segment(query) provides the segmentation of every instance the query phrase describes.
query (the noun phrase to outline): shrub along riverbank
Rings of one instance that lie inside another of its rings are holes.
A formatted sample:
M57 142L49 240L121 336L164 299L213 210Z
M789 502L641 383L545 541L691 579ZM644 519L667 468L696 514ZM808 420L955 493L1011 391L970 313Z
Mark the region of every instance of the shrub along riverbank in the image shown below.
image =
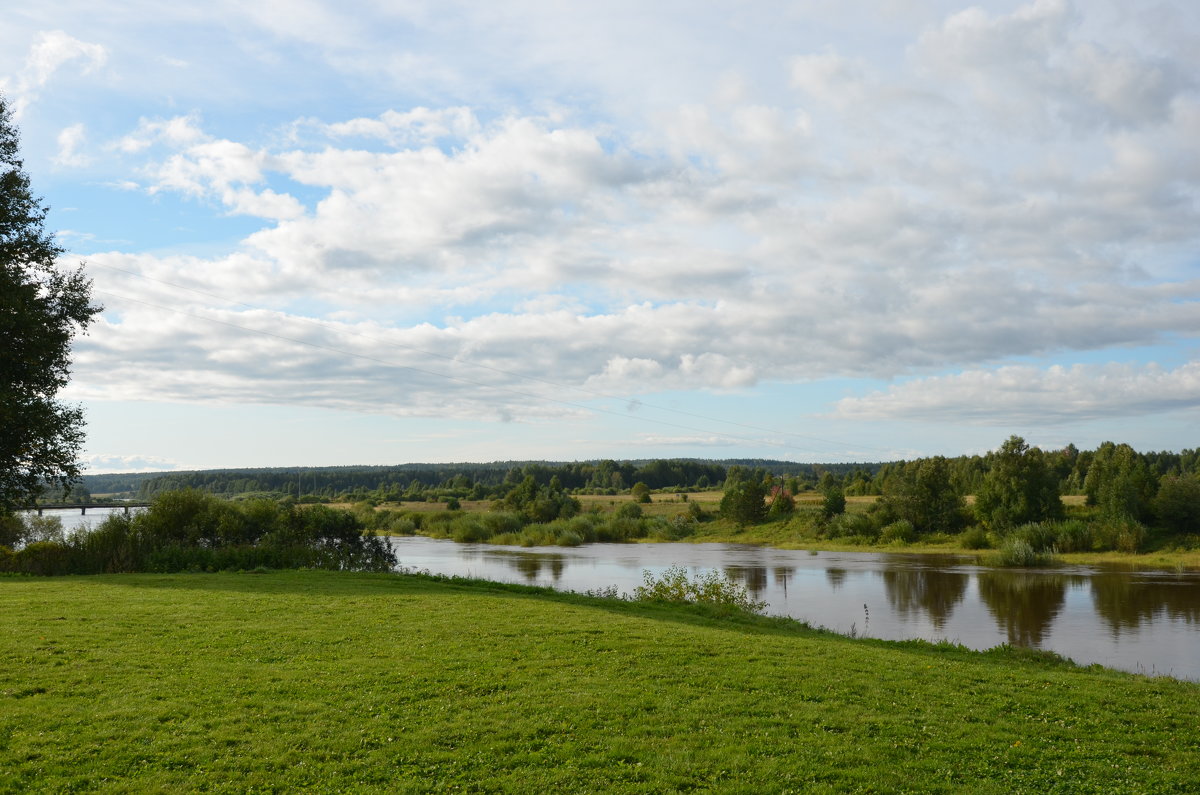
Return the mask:
M147 510L132 515L111 513L96 528L85 528L67 537L57 519L33 516L0 516L0 571L40 575L91 574L109 572L156 572L242 570L258 568L318 568L359 571L389 571L396 563L388 543L366 530L354 514L320 505L297 506L266 498L234 503L195 490L158 493Z
M0 577L0 699L0 791L224 791L433 791L437 790L665 792L699 788L738 792L879 790L1046 792L1187 792L1200 777L1200 685L1071 666L1055 660L1006 650L980 654L949 646L848 639L803 628L792 622L748 616L716 618L697 608L591 599L534 589L396 575L288 572L263 574L134 575L55 578Z
M997 528L987 532L978 526L959 533L916 534L903 532L904 528L880 524L875 498L852 498L841 515L825 517L820 506L799 504L788 516L742 524L721 516L716 507L720 494L692 495L687 502L667 497L647 506L613 497L583 502L582 512L569 518L535 523L513 512L491 510L489 504L465 505L462 510L418 510L361 504L352 509L363 525L385 535L422 535L459 541L528 546L552 545L567 546L598 542L646 542L669 541L747 543L794 549L851 550L941 554L974 554L986 565L1043 565L1054 562L1082 564L1113 564L1182 570L1200 569L1200 537L1138 532L1136 546L1123 542L1131 537L1127 528L1097 522L1090 507L1067 504L1065 519Z

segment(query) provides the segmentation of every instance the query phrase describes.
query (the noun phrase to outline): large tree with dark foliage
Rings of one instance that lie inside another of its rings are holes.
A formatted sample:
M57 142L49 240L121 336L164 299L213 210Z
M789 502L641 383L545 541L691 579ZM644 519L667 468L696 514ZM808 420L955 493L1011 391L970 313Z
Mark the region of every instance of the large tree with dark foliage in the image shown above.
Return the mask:
M1063 506L1059 495L1058 480L1048 456L1039 448L1029 446L1022 437L1013 435L999 449L988 456L988 471L976 497L975 510L980 519L992 526L1002 527L1062 518Z
M91 284L80 269L63 272L55 264L64 251L44 228L47 209L31 192L30 181L19 158L18 135L4 99L0 96L0 515L32 502L48 484L66 487L80 475L77 454L83 439L83 410L58 401L55 396L68 381L72 337L84 330L100 308L91 304Z

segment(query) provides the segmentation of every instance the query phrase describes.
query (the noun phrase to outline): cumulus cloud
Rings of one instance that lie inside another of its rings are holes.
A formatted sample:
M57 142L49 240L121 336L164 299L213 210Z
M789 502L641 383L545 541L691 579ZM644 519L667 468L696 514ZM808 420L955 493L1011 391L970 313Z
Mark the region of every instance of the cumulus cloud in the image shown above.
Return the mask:
M71 168L84 166L91 162L91 158L80 150L85 145L87 136L86 127L83 123L77 123L62 130L57 137L58 153L54 159L55 164L61 167Z
M944 76L963 80L983 107L1019 123L1055 118L1078 127L1091 125L1138 126L1160 122L1169 116L1173 99L1193 82L1160 56L1119 50L1103 44L1079 39L1082 16L1065 0L1037 0L1008 14L992 16L977 6L951 15L940 27L924 33L911 52L920 64Z
M109 56L106 48L99 44L86 42L75 38L60 30L40 32L34 40L22 69L17 74L15 79L0 85L12 94L11 110L15 118L20 119L30 104L35 101L40 91L62 67L73 62L82 62L81 73L87 74L103 65Z
M836 405L836 416L852 419L910 419L1002 425L1018 423L1037 425L1071 421L1147 415L1179 410L1195 410L1200 404L1200 362L1190 362L1170 370L1151 364L1143 366L1126 364L1053 366L1045 369L1028 366L1008 366L912 380L866 396L841 399Z
M634 54L659 70L629 78L622 64L577 90L587 93L618 85L632 96L627 109L604 116L604 98L570 106L513 94L487 105L467 90L440 103L421 93L391 107L313 117L310 107L270 132L238 132L193 113L141 121L110 148L146 192L183 197L261 222L231 250L209 257L105 252L89 257L99 274L108 265L160 281L98 275L97 286L114 294L105 323L79 344L78 376L94 397L294 403L390 413L517 417L578 411L559 402L670 389L748 390L767 381L796 383L837 376L888 378L965 369L960 381L908 381L894 392L840 403L844 417L883 412L930 382L951 392L1010 371L996 366L1016 357L1059 357L1200 334L1200 283L1194 275L1200 181L1200 102L1185 53L1159 52L1091 21L1089 6L1041 0L1001 12L972 8L931 20L923 11L879 37L882 54L843 39L836 46L789 40L752 65L714 55L719 82L672 70L657 53ZM374 53L354 43L369 26L308 3L294 20L258 22L279 40L310 41L347 75L370 69ZM574 41L513 57L578 71ZM1034 379L1066 395L1089 376L1070 369ZM375 73L389 73L433 54L404 52ZM687 87L669 98L643 87L661 78ZM479 12L510 36L537 36L489 13ZM1060 403L1085 416L1103 409L1073 397ZM63 158L84 151L70 136L62 142ZM608 27L583 34L606 41Z

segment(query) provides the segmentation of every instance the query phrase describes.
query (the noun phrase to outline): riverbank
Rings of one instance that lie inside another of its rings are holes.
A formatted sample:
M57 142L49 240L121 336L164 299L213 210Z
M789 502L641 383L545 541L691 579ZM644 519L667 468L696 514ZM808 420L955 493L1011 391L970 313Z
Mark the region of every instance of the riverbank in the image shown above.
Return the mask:
M260 574L133 575L53 578L0 578L0 690L7 704L0 716L0 791L124 790L428 791L441 790L662 792L697 788L736 792L808 790L1184 791L1200 772L1200 685L1073 666L1046 655L846 638L763 617L720 618L698 609L592 599L538 589L416 577L315 572Z
M730 524L714 522L700 527L694 534L680 541L699 543L747 543L782 549L853 552L900 552L906 554L942 556L960 556L980 565L989 565L990 550L965 550L957 538L928 542L875 544L847 543L838 539L805 538L788 531L782 523L769 524L741 529ZM1128 553L1115 551L1058 553L1053 557L1059 564L1164 571L1200 571L1200 549L1170 549L1138 553ZM643 543L654 543L657 539L644 539Z
M672 496L657 495L653 502L637 505L638 514L660 524L655 531L604 540L622 540L640 543L677 542L751 544L789 550L892 552L925 555L956 555L981 565L994 565L995 549L965 549L962 535L918 536L911 541L884 541L863 536L828 537L821 529L819 498L808 496L798 499L796 513L785 518L743 526L717 515L721 492L712 491ZM379 505L376 511L405 513L415 518L401 534L414 533L432 537L515 545L573 545L589 541L585 534L568 536L570 543L563 543L563 535L540 533L497 533L495 542L487 532L457 534L453 525L456 517L487 515L493 511L491 501L463 502L459 511L447 511L441 503L399 503ZM1053 563L1108 568L1181 572L1200 571L1200 541L1194 537L1151 540L1145 551L1134 553L1111 550L1053 554ZM634 505L631 495L583 495L579 497L586 514L611 517ZM847 498L847 513L865 514L878 498L861 496ZM1062 498L1071 517L1087 517L1082 497L1072 496Z

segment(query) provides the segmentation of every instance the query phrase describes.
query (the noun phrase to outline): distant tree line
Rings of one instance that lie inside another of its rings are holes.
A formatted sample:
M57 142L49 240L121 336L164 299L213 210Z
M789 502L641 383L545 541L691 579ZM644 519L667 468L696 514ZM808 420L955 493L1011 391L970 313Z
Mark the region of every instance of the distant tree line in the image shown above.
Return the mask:
M123 493L146 500L160 492L191 488L224 496L265 495L332 500L419 501L451 498L481 500L502 498L528 476L545 488L556 478L562 490L572 493L613 494L626 493L640 482L653 491L671 490L686 491L723 488L728 469L790 475L813 489L824 473L872 478L882 464L811 464L755 459L716 461L692 459L657 459L637 461L605 460L561 463L545 462L513 462L288 468L238 469L84 476L81 483L93 494Z
M847 537L873 541L913 541L919 536L965 534L966 545L976 548L1007 545L1027 550L1023 560L1050 549L1064 552L1114 549L1131 552L1141 550L1153 534L1185 540L1200 534L1200 451L1140 453L1127 444L1105 442L1092 451L1080 451L1071 444L1061 450L1043 451L1015 435L984 456L936 457L884 464L872 475L862 468L839 477L827 470L816 485L822 496L820 531L828 537ZM741 525L788 516L796 509L793 496L802 486L795 477L779 477L759 469L729 467L720 514ZM849 514L845 512L847 495L879 495L868 511ZM1061 498L1065 493L1085 496L1084 505L1070 512Z

